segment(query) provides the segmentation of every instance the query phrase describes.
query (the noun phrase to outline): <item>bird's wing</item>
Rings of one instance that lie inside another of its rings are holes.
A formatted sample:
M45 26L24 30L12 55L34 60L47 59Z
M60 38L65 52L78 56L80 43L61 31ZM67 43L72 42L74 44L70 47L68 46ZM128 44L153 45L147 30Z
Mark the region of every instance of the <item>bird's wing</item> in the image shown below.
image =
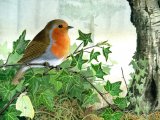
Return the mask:
M48 46L49 45L44 45L44 43L35 41L32 41L32 42L26 49L23 56L18 62L19 63L24 63L29 61L33 59L38 57L44 53Z
M29 60L33 60L33 59L38 57L44 53L47 48L49 44L49 43L48 39L50 38L46 38L45 32L42 30L39 34L38 32L38 36L37 34L36 36L30 43L27 47L22 58L17 62L20 63L25 63L31 61Z

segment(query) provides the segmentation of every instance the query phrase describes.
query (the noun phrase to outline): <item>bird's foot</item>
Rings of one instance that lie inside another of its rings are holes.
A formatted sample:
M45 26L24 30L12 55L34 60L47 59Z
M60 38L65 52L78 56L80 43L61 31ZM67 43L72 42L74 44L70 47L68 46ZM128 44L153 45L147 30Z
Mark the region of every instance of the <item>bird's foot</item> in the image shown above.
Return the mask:
M60 65L58 65L55 67L57 71L61 70L62 68L61 69Z
M44 62L43 64L44 66L49 68L50 66L51 65L47 62Z

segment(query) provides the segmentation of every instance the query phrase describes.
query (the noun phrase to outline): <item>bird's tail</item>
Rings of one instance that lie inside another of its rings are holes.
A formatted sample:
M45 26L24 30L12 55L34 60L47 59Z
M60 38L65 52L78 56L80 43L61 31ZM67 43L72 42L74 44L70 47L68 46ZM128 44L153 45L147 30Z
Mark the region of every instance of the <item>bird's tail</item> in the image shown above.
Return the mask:
M21 67L17 72L12 81L12 84L15 85L19 84L20 81L23 76L25 71L24 72L23 67Z

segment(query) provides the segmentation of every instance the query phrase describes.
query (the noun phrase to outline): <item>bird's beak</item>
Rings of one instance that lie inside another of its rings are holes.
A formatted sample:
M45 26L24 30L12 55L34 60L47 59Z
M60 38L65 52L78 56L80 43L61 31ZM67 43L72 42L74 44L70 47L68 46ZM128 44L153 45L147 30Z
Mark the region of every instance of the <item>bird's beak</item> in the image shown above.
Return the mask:
M68 26L68 29L72 29L73 27L72 26Z

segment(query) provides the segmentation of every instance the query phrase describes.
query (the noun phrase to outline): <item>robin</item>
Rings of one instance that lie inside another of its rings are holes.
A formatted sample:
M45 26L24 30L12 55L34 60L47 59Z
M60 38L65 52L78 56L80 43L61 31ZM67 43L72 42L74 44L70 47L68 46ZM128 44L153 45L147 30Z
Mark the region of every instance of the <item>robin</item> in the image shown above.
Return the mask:
M25 50L23 57L17 62L21 64L34 63L47 63L50 65L56 66L62 63L62 62L67 55L68 55L70 47L70 39L68 35L68 29L73 28L72 26L68 26L68 25L64 20L58 19L56 19L49 22L42 31L39 32L29 44ZM12 81L12 84L17 85L22 77L25 71L29 69L31 67L39 67L37 66L30 66L22 65L18 72L16 74Z

